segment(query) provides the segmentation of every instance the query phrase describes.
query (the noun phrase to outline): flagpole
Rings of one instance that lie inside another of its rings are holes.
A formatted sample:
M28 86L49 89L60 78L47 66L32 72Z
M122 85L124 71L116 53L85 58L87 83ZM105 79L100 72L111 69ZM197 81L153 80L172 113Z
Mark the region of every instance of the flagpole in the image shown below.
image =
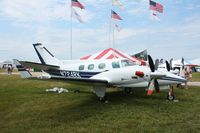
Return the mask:
M115 34L114 23L112 24L113 26L112 25L113 29L113 54L115 60L115 51L114 53L115 47Z
M109 21L109 47L112 47L111 42L111 31L112 19L112 15L109 19L110 23Z
M70 58L72 61L72 2L71 4L71 10L70 23Z

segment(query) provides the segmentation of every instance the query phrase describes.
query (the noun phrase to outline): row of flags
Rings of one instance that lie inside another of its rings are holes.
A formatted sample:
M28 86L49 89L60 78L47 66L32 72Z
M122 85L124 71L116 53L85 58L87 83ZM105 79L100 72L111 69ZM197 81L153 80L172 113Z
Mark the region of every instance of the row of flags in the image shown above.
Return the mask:
M118 16L120 15L118 14L114 11L111 9L111 16L112 20L118 20L123 20L122 17ZM119 1L121 0L112 0L112 6L117 6L121 9L125 8L124 7L124 5ZM121 27L117 24L117 22L114 23L114 21L113 21L113 25L114 29L119 32L121 31Z
M149 10L151 10L151 17L152 15L155 19L159 19L157 15L157 13L163 13L164 8L162 4L161 6L161 4L151 0L149 0ZM81 9L85 9L84 5L77 0L71 0L72 14L79 22L83 23L83 21L81 17L76 11L73 7L76 7ZM111 12L111 18L114 20L122 20L122 16L121 18L120 15L114 11L112 9ZM112 0L112 5L114 6L118 6L121 10L122 8L123 10L124 6L120 1L121 0ZM116 28L120 28L119 27L116 23L115 26Z

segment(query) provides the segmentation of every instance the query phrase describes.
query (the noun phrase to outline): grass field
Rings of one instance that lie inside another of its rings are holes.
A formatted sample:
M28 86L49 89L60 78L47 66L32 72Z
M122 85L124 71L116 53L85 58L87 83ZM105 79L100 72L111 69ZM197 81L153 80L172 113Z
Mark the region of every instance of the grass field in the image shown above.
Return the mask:
M158 133L162 132L177 133L200 132L200 87L192 87L188 90L180 89L175 89L176 96L179 102L170 102L165 99L168 91L162 91L161 93L148 96L143 92L139 91L134 92L134 94L129 95L122 92L109 92L108 96L111 100L108 104L98 102L97 97L92 93L90 87L83 88L84 91L80 93L64 93L60 94L56 93L49 93L45 92L45 89L54 88L52 87L77 88L66 83L54 81L28 80L21 79L16 75L9 76L7 75L0 75L0 133L9 132L21 133L24 132L63 132L67 133L76 132L101 132L99 133L106 132L123 132L125 133L132 132Z
M0 73L7 73L7 69L0 69ZM17 72L17 69L13 69L13 72Z
M200 72L196 72L192 74L192 79L189 80L191 81L196 81L200 82Z

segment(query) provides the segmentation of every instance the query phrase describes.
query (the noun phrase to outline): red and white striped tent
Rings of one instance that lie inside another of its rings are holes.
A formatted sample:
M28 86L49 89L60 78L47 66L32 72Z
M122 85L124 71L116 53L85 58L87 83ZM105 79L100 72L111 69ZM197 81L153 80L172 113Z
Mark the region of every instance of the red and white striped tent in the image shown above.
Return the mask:
M109 59L113 59L118 58L127 59L132 61L139 65L144 65L144 61L141 60L137 58L133 57L131 57L131 56L127 54L112 48L107 48L109 49L106 49L100 52L96 53L92 55L90 55L80 58L80 60L94 60Z

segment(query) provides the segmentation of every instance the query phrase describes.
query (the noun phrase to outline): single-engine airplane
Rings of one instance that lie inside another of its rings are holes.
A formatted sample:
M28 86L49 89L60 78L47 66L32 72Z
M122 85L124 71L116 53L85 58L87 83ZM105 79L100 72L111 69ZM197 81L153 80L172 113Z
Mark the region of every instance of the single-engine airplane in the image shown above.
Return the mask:
M95 60L81 61L75 60L69 61L64 63L53 56L53 54L48 51L42 44L38 43L33 45L39 58L41 63L32 62L24 61L19 61L14 58L14 63L15 63L23 79L24 78L28 78L32 76L24 67L38 68L44 71L49 74L48 78L67 81L87 83L94 87L94 91L101 101L107 101L106 92L107 87L117 87L124 88L130 90L136 88L146 89L148 95L151 95L155 89L159 93L160 86L172 86L172 84L182 83L186 81L185 79L181 77L167 71L158 71L158 63L156 60L155 65L150 55L148 58L150 67L144 66L140 66L136 65L132 62L130 60L124 59L99 60ZM171 87L167 99L172 100L175 98L173 94L173 88ZM170 63L166 63L167 65Z

